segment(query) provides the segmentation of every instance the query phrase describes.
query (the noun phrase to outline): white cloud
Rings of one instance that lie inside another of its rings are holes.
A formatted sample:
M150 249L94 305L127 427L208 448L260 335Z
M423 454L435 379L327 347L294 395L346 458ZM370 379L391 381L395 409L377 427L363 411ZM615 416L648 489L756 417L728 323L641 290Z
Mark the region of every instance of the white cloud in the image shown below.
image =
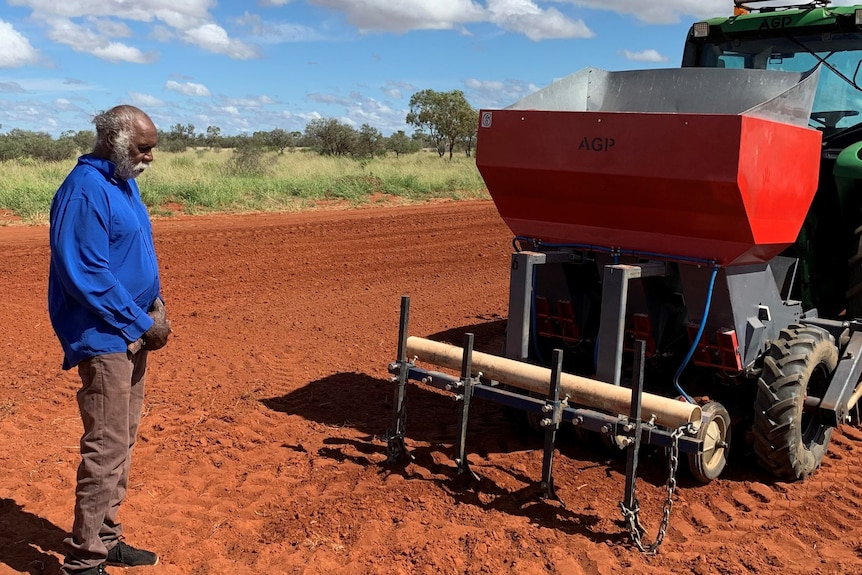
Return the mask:
M54 78L16 78L0 76L0 85L5 84L15 84L26 92L41 94L50 93L59 93L68 94L71 92L81 92L99 89L99 87L77 80L69 79L65 80Z
M557 2L631 15L644 22L654 24L668 24L680 22L685 15L700 18L712 17L725 14L731 16L733 7L729 0L668 0L656 1L634 0L553 0Z
M224 54L234 59L243 60L258 57L257 51L252 47L239 40L229 38L227 32L219 25L212 23L207 23L194 28L185 30L183 37L185 41L198 46L205 50L216 53Z
M24 101L4 100L0 99L0 125L7 126L19 126L26 125L28 129L35 131L43 131L54 134L59 132L58 115L62 113L64 118L63 123L64 129L88 124L92 116L92 112L86 112L75 106L69 106L61 102L59 106L53 101L44 101L32 100Z
M263 96L244 98L225 98L223 103L240 108L253 109L258 109L268 105L276 104L277 102L268 96L264 95Z
M58 98L53 100L54 109L60 112L71 113L75 113L81 115L87 114L87 112L79 105L65 98Z
M165 105L163 101L156 97L151 95L133 91L129 91L128 93L131 104L143 108L148 108L161 107Z
M633 52L628 50L621 50L619 54L623 55L626 59L633 61L659 63L668 61L668 58L660 54L657 50L651 49L648 49L637 52Z
M366 0L360 3L353 0L309 0L310 3L344 13L349 21L362 31L380 31L403 32L419 29L453 29L467 23L485 21L487 16L483 8L471 0L436 0L432 2L425 0Z
M383 130L395 124L400 126L404 124L404 119L406 116L406 110L396 110L380 101L369 97L356 100L353 105L348 108L348 116L358 125L367 123L380 129Z
M516 80L496 81L479 80L474 78L465 80L466 91L469 101L481 108L501 108L512 104L539 89L536 85Z
M49 36L56 42L67 44L79 51L91 53L100 57L121 58L125 61L144 62L153 61L153 56L144 56L139 50L129 47L122 49L110 47L107 38L128 37L132 35L125 21L153 24L150 31L153 38L163 41L178 37L205 50L239 59L257 58L257 50L243 42L229 37L226 31L214 21L211 11L215 6L215 0L137 0L133 3L123 0L102 0L96 2L86 0L6 0L10 5L30 7L33 21L45 23L50 29ZM85 30L76 20L86 19L89 23L88 34L78 33L89 41L83 46L78 47L70 41L63 41L62 31L68 30L71 25Z
M322 104L332 104L344 106L348 106L353 104L354 100L350 98L334 94L320 93L309 93L306 97L310 100Z
M326 39L323 34L311 27L305 25L292 23L280 23L264 22L259 15L246 13L235 21L239 24L248 26L258 42L273 44L293 42L301 42L320 41Z
M43 20L52 17L58 17L71 19L93 17L145 22L160 21L173 28L184 29L191 28L213 20L210 11L217 3L213 0L137 0L133 3L126 0L101 0L97 2L90 0L64 0L60 2L53 0L7 0L7 4L28 7L32 10L34 19Z
M586 38L593 37L593 33L582 20L571 20L554 8L543 10L532 0L488 0L487 5L491 21L506 30L521 33L535 41L547 39L572 38Z
M112 62L125 62L141 64L146 64L151 63L157 59L156 53L143 53L137 48L116 42L111 42L106 45L93 48L90 52L94 55L102 59Z
M10 24L0 19L0 68L8 68L34 64L38 61L38 53L32 46L27 38L21 34Z
M343 14L347 20L362 32L388 32L403 33L414 30L428 30L461 29L470 24L489 22L507 31L522 34L535 41L560 38L590 38L594 34L582 20L570 18L554 7L546 8L540 7L537 0L438 0L432 2L425 0L366 0L359 2L352 0L307 0L312 4L318 5ZM320 33L298 24L277 24L263 23L258 16L246 14L241 20L243 24L251 26L254 34L264 42L300 41L319 38ZM279 5L279 0L265 0L265 6Z
M391 98L396 99L400 99L403 97L400 89L394 88L387 88L385 87L380 89L386 95Z
M13 93L25 93L26 91L19 83L14 81L4 82L0 81L0 92Z
M169 28L161 25L157 25L153 27L151 32L151 36L155 39L160 42L167 43L172 41L177 38L176 32Z
M157 55L153 53L145 54L137 48L122 43L108 41L106 37L89 28L77 24L67 18L52 18L47 21L50 28L47 36L53 41L70 46L74 51L88 53L112 62L125 62L143 64L150 63L157 59Z
M88 20L96 29L99 33L109 37L131 37L132 33L131 29L125 23L110 19L100 18L88 18Z
M208 88L202 84L190 82L181 83L171 80L165 83L164 89L176 92L187 96L202 97L209 97L211 94Z
M312 120L323 119L321 118L325 117L318 112L314 111L315 112L305 113L292 114L289 112L284 112L284 116L289 119L297 118L305 124Z

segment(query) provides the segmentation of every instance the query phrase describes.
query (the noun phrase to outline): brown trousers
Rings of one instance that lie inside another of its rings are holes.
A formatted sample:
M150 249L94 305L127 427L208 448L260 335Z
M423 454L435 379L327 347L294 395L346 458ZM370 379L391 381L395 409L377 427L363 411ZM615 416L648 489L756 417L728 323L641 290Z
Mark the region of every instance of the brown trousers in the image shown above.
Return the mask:
M110 354L93 357L80 363L77 368L83 385L76 395L84 429L80 444L81 462L78 468L74 522L71 536L65 540L67 550L62 573L68 574L98 566L106 561L108 550L117 544L123 532L121 523L117 521L118 510L126 495L132 452L141 418L148 351L142 350L135 354Z

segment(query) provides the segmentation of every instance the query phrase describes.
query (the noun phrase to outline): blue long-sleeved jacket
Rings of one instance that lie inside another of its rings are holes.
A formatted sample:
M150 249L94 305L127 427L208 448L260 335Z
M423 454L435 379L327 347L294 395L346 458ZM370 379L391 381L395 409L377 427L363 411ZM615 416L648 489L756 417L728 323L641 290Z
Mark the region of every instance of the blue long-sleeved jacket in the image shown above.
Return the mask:
M139 339L152 325L153 321L146 312L160 293L160 280L149 217L134 180L115 180L113 162L84 154L59 188L52 202L50 213L50 242L51 254L48 293L48 305L51 321L64 352L63 369L69 369L87 358L103 354L125 352L129 343Z

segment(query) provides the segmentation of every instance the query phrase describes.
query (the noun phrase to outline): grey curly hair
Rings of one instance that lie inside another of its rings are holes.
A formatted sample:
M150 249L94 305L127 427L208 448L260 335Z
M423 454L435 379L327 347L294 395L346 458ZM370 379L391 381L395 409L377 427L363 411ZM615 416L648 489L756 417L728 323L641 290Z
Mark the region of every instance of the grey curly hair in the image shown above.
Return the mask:
M138 108L128 105L120 105L97 114L93 119L96 130L96 138L94 149L101 147L111 149L122 143L127 144L131 137L134 122L146 114Z

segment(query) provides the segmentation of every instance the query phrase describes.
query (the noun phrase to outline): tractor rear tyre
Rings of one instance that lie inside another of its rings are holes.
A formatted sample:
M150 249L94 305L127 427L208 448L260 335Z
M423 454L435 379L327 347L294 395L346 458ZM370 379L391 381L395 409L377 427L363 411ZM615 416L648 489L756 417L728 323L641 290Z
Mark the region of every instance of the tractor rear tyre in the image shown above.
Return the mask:
M822 328L795 325L782 330L778 340L773 342L764 361L762 374L758 381L753 427L754 450L761 466L780 479L793 481L805 478L818 468L827 450L833 428L824 424L817 412L804 413L805 396L823 397L838 361L837 349L833 337Z
M692 475L697 481L706 484L717 478L726 467L731 433L731 421L729 413L719 402L709 402L702 406L702 412L701 425L698 431L697 439L703 442L703 452L687 454L689 467Z

